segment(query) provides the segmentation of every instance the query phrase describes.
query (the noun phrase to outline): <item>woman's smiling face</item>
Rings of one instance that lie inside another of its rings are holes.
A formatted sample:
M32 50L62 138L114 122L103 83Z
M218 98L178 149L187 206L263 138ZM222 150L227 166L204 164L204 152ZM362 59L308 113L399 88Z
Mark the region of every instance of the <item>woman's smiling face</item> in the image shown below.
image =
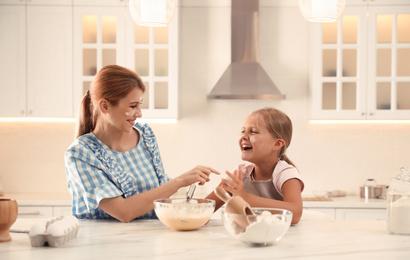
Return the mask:
M261 163L265 160L271 160L278 157L278 149L275 145L278 139L274 138L269 131L262 116L257 114L251 114L246 118L243 126L241 132L241 136L239 140L239 143L241 151L241 156L242 160L248 161L255 164Z
M122 131L129 132L133 129L136 119L142 117L141 106L142 100L143 90L139 88L135 88L129 92L127 96L119 100L118 104L114 106L112 104L110 107L110 116L113 123L117 128Z

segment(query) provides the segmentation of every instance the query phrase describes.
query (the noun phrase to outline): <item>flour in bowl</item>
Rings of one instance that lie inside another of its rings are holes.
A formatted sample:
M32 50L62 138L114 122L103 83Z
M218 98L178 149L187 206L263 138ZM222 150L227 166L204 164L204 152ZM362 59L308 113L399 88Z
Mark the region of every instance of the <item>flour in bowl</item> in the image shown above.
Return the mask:
M238 234L237 237L242 242L250 244L262 244L274 242L280 240L287 231L290 225L285 221L280 219L286 217L281 215L276 217L272 217L270 212L265 211L261 213L263 214L257 216L257 221L252 223L246 228L245 232Z

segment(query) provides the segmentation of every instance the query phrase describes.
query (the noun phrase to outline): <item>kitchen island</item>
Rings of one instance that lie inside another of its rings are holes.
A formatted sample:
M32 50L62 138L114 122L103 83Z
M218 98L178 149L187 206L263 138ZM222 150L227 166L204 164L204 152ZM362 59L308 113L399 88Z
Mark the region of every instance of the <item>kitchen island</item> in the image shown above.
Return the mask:
M12 241L0 243L0 259L7 260L44 259L54 260L77 259L196 259L316 259L410 259L410 236L404 236L390 235L386 229L386 222L382 220L363 221L359 220L301 220L298 225L291 226L288 232L283 239L268 247L249 247L230 237L224 228L220 219L212 219L207 225L198 230L182 232L171 230L157 220L136 220L129 223L121 223L117 221L95 220L80 220L80 228L76 238L59 247L31 247L28 235L21 233L12 233ZM29 229L38 219L24 219L20 219L13 225L12 229Z

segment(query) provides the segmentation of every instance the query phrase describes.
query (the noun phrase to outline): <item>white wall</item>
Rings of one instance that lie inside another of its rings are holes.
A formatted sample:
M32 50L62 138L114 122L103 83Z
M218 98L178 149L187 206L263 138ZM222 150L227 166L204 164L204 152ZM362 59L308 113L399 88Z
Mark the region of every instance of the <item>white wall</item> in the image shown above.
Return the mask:
M287 113L293 121L294 133L288 154L298 167L305 181L305 195L316 189L341 189L358 196L359 188L366 178L374 178L381 184L387 184L388 178L397 175L401 166L410 165L408 148L410 144L410 124L309 124L308 71L308 24L301 16L297 6L264 6L260 11L260 63L286 97L283 101L206 100L206 96L211 90L230 62L230 6L223 5L210 7L183 5L180 11L180 118L176 124L167 125L151 124L158 138L166 173L174 177L198 164L211 166L221 171L233 168L241 160L237 141L244 118L250 111L267 106L273 106ZM0 178L3 182L5 193L67 193L63 155L65 150L72 141L74 133L74 123L40 123L20 122L12 123L0 122ZM198 192L207 193L217 184L219 176Z

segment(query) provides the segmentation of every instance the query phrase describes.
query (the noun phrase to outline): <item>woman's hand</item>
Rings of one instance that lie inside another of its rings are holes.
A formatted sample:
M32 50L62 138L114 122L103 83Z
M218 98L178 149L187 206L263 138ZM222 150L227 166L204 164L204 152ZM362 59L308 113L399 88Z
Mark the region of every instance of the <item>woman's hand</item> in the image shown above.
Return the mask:
M234 169L233 173L226 171L226 174L231 178L229 179L222 179L221 182L221 187L225 189L227 191L233 196L240 196L244 198L246 194L245 191L243 181L243 177L244 167L240 164L239 169Z
M217 174L221 174L216 170L210 167L204 166L196 166L196 167L187 172L182 174L174 179L177 180L181 183L181 187L184 187L192 184L198 182L200 186L205 184L205 183L210 181L209 177L211 173Z

